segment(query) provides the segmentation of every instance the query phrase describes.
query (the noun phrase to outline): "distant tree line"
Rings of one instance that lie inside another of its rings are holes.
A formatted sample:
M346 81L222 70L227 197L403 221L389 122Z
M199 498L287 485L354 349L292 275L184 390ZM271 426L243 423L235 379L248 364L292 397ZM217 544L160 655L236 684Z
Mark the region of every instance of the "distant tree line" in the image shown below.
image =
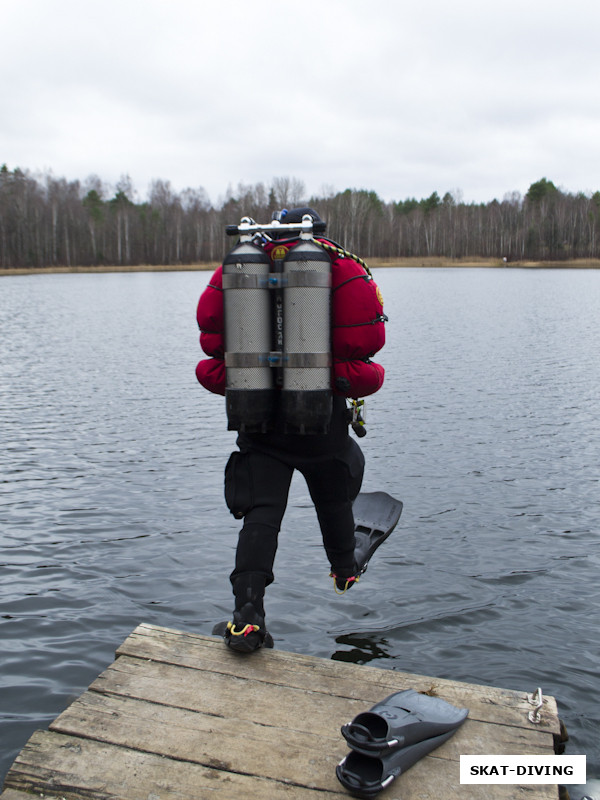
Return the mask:
M512 260L559 260L600 257L600 194L565 193L545 178L533 183L524 197L516 192L487 203L463 203L458 192L386 203L373 191L350 189L340 192L323 190L322 196L308 197L303 183L295 178L274 178L270 184L239 185L235 191L229 188L219 207L214 207L203 188L175 192L168 181L153 180L146 200L139 202L130 178L126 175L113 187L108 187L95 175L82 182L42 175L0 166L0 268L105 265L171 265L219 261L232 243L225 238L225 226L249 215L258 221L270 220L272 210L306 204L314 206L328 223L327 235L365 258L442 256L448 258L485 257Z

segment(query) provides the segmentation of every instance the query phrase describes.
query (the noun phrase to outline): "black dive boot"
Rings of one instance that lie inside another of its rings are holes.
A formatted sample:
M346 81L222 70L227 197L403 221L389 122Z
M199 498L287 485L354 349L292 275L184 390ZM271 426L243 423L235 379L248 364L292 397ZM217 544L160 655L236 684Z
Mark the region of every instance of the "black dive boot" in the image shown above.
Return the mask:
M338 594L343 594L357 582L360 580L360 572L357 566L351 575L345 577L331 570L329 577L333 578L334 582L334 591Z
M226 644L232 649L242 653L250 653L262 647L272 648L274 644L271 636L265 628L265 619L263 601L265 586L265 579L263 575L248 574L235 577L232 582L235 596L235 608L233 616L233 621L220 623L213 628L213 635L222 635Z
M355 530L354 570L332 570L329 576L334 578L334 589L339 594L343 594L356 583L365 571L372 556L377 549L390 535L398 523L403 507L403 503L384 492L359 493L353 503L353 511Z
M228 622L223 633L225 643L233 650L243 653L250 653L262 647L272 648L274 644L271 636L265 628L264 616L259 615L251 603L247 603L242 609L234 611L233 622Z

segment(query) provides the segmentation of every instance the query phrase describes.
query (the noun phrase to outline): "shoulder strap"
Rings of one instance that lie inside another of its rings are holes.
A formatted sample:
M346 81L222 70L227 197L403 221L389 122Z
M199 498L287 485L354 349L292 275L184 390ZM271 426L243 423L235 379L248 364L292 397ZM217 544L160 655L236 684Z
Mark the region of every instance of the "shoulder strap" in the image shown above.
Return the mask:
M372 275L370 269L364 260L352 253L346 250L340 244L328 239L320 238L314 240L321 246L328 251L334 254L338 257L350 258L360 265L372 279Z

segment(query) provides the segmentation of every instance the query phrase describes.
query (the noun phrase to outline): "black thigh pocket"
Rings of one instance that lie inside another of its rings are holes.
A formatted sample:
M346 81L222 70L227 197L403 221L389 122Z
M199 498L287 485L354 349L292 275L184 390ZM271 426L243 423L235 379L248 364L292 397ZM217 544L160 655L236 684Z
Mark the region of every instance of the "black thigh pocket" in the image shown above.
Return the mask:
M237 519L243 518L253 505L253 493L252 478L248 454L236 451L231 454L225 468L225 483L224 488L226 504L233 516Z

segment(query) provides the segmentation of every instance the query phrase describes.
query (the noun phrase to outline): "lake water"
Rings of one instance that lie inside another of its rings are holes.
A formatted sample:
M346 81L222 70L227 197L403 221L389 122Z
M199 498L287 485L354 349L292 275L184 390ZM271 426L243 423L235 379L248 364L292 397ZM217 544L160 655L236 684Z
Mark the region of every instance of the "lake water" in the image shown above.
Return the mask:
M277 648L434 676L555 695L571 738L566 752L587 755L588 785L570 793L600 796L599 698L600 436L600 272L563 270L392 269L374 271L386 302L388 342L379 359L388 372L383 390L368 401L368 436L360 441L367 460L364 491L386 490L406 504L399 528L374 558L360 584L342 598L333 592L314 514L303 479L295 477L276 563L276 581L267 592L267 618ZM168 273L18 276L0 278L0 417L0 577L0 780L35 728L44 727L113 660L114 650L140 621L210 634L214 622L231 617L229 580L239 525L223 505L222 472L236 435L226 431L223 399L204 392L194 378L199 353L194 309L209 273Z

